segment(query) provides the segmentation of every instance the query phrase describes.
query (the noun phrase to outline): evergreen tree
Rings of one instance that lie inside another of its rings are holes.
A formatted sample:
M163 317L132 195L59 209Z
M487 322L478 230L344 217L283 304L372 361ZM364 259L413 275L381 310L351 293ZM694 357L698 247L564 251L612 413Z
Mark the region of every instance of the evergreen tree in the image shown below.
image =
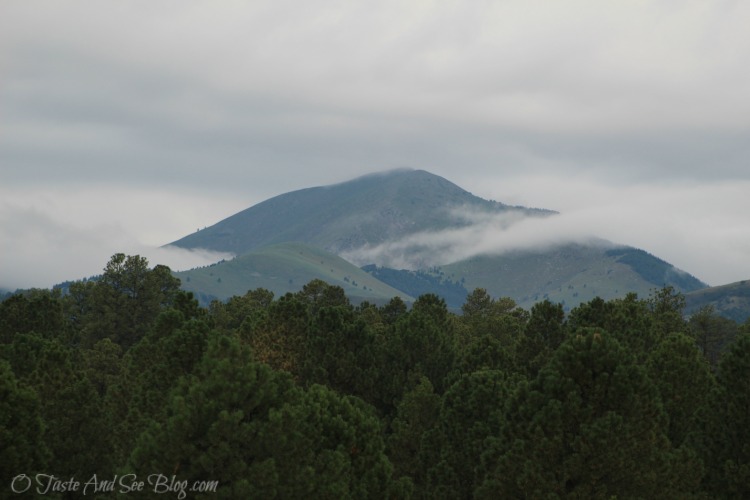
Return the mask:
M70 324L66 318L63 306L63 302L59 290L44 290L34 289L21 294L15 294L0 303L0 344L10 344L16 334L33 332L39 336L48 339L55 338L66 343L74 343L75 339Z
M187 320L179 310L169 310L162 313L147 335L127 352L123 359L119 377L111 382L105 398L107 410L114 433L112 441L118 463L123 463L132 450L134 436L138 435L154 421L161 421L166 416L168 395L181 379L191 374L202 357L211 332L205 321L193 319Z
M654 381L660 394L663 405L669 419L669 424L667 434L673 446L678 447L686 443L689 437L698 431L696 418L698 410L704 406L707 397L715 383L708 364L699 351L692 339L681 333L672 333L650 353L647 365L649 377Z
M695 488L695 475L687 477L666 436L667 422L657 389L631 354L610 335L601 330L582 330L562 344L550 362L531 383L522 383L509 402L504 429L498 438L493 439L484 459L485 480L476 492L478 498L544 498L553 497L576 498L648 498L687 495Z
M720 356L728 344L729 345L737 334L738 330L736 323L720 316L715 311L713 306L709 305L702 308L696 313L691 316L688 322L688 332L693 338L714 371L719 365Z
M213 327L224 332L240 331L243 337L249 337L257 326L266 318L267 310L273 302L273 292L260 288L255 290L248 291L244 296L233 296L225 302L213 301L210 306L210 315L213 321Z
M7 361L0 359L0 444L0 465L3 491L8 491L12 478L19 474L25 474L31 478L36 473L44 473L51 457L44 438L44 426L39 399L35 391L19 382Z
M456 343L454 333L445 302L435 295L428 294L419 297L408 314L403 315L388 331L382 347L378 386L384 411L391 414L405 392L411 389L423 374L427 377L438 393L442 393L446 387L448 374L452 371L456 356Z
M517 364L526 368L526 375L531 378L535 377L538 372L548 361L558 346L562 343L566 336L565 314L562 305L546 300L533 305L530 314L529 319L524 328L523 334L519 340L517 350Z
M397 408L395 417L391 425L391 433L388 439L388 455L394 465L396 477L407 476L415 483L421 486L426 482L425 472L420 455L423 435L434 426L437 420L441 399L438 395L434 393L433 387L428 378L422 376L414 388L405 393Z
M101 398L94 385L85 375L84 370L76 362L76 351L54 339L42 339L34 333L26 336L17 336L18 345L13 345L15 353L23 353L21 358L31 362L20 371L22 380L38 394L41 414L45 424L43 439L51 454L48 466L58 474L83 476L101 470L109 471L111 454L106 431L107 426L106 417L103 411Z
M344 394L356 395L369 402L374 402L377 398L374 384L377 378L377 362L375 348L375 337L369 326L356 315L352 308L340 305L321 307L310 324L304 355L303 380L307 383L323 384Z
M711 393L703 412L702 451L707 470L705 486L709 495L719 498L743 499L750 497L750 334L741 334L733 343L719 365L717 376L717 385Z
M510 377L500 370L483 370L464 375L446 391L443 396L436 424L425 435L422 442L421 456L426 479L417 491L423 492L425 498L472 498L474 491L481 479L481 458L484 452L486 439L499 434L504 418L504 407L506 399L518 381L515 375Z
M630 292L625 298L606 301L597 297L586 303L580 305L569 314L569 327L572 332L582 329L591 328L599 328L608 332L617 339L620 344L631 351L639 361L644 362L652 348L658 343L661 336L654 327L654 316L647 301L638 298L636 294Z
M680 293L675 291L672 286L666 286L661 289L654 291L647 301L653 315L654 321L654 329L658 336L662 338L671 333L680 332L684 333L686 330L686 324L683 316L683 312L685 305L685 297Z
M121 253L114 255L107 264L100 279L92 285L74 287L74 315L80 317L83 340L89 347L104 338L108 338L126 350L143 337L160 312L172 304L179 290L180 281L172 276L168 267L159 265L149 270L147 258L139 256L128 256Z
M288 293L278 300L271 303L263 320L252 329L247 340L257 361L267 364L274 369L288 372L297 378L301 377L304 367L305 347L307 343L308 329L310 321L310 314L308 305L294 294Z
M288 374L277 372L253 360L242 346L230 337L221 336L212 338L197 373L184 378L172 397L166 422L153 424L141 437L131 457L129 469L138 472L154 470L166 464L175 464L174 473L183 480L218 480L218 495L211 494L206 498L382 498L394 491L391 481L391 466L385 456L380 423L368 408L356 398L342 397L321 386L313 386L306 392L296 386Z

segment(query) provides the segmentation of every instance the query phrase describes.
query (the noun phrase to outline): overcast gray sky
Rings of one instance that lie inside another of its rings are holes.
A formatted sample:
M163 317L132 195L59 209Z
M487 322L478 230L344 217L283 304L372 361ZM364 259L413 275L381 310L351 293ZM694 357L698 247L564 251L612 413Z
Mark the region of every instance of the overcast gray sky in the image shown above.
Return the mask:
M160 253L155 248L279 193L342 181L367 173L400 167L425 168L484 198L561 211L559 227L642 248L716 286L750 277L750 2L736 1L370 1L73 1L1 0L0 5L0 287L50 286L56 282L99 273L114 252L139 253L177 269L205 262L206 257Z

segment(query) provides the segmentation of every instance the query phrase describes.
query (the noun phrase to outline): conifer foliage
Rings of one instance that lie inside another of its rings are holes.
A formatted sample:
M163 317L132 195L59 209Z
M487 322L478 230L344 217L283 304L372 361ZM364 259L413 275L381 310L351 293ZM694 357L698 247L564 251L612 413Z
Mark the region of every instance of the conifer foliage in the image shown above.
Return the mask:
M144 257L116 254L98 279L71 284L68 290L31 290L13 295L0 303L0 498L14 496L13 486L43 473L84 482L128 478L145 484L127 491L127 498L155 498L157 486L182 498L334 499L433 498L750 498L750 334L746 325L729 324L707 308L687 321L682 315L683 298L667 287L642 300L633 294L611 302L596 298L565 314L562 305L544 301L525 312L508 297L492 298L481 288L470 293L460 315L450 312L442 298L428 293L409 305L397 297L385 304L351 304L341 288L316 280L280 298L261 288L202 309L163 265L150 268ZM124 484L100 483L99 498L117 497ZM82 491L57 491L60 497L78 498Z

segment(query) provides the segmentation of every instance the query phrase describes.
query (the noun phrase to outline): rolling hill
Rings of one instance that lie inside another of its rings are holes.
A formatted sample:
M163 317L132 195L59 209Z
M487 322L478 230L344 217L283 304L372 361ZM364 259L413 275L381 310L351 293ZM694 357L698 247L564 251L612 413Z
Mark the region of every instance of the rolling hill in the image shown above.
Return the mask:
M415 300L410 295L387 285L355 266L335 255L312 246L301 243L283 243L262 248L232 259L219 262L210 266L174 273L181 280L183 289L193 292L203 305L214 299L223 300L235 295L243 295L249 290L264 288L273 292L277 297L289 292L296 292L313 279L321 279L332 285L341 286L352 301L359 302L366 300L373 303L384 303L397 295L406 301Z

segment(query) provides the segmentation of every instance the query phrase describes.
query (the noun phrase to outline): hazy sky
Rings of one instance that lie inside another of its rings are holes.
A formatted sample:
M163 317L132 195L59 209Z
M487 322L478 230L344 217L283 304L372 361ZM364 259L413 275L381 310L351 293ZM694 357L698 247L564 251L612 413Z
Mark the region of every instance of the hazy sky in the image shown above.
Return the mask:
M158 252L156 248L269 197L300 188L343 181L366 173L404 167L429 170L486 199L561 211L560 226L642 248L714 285L750 278L750 2L740 1L369 1L271 1L117 0L67 1L1 0L0 5L0 287L49 286L60 281L99 273L114 252L138 253L177 269L206 261L201 257Z

